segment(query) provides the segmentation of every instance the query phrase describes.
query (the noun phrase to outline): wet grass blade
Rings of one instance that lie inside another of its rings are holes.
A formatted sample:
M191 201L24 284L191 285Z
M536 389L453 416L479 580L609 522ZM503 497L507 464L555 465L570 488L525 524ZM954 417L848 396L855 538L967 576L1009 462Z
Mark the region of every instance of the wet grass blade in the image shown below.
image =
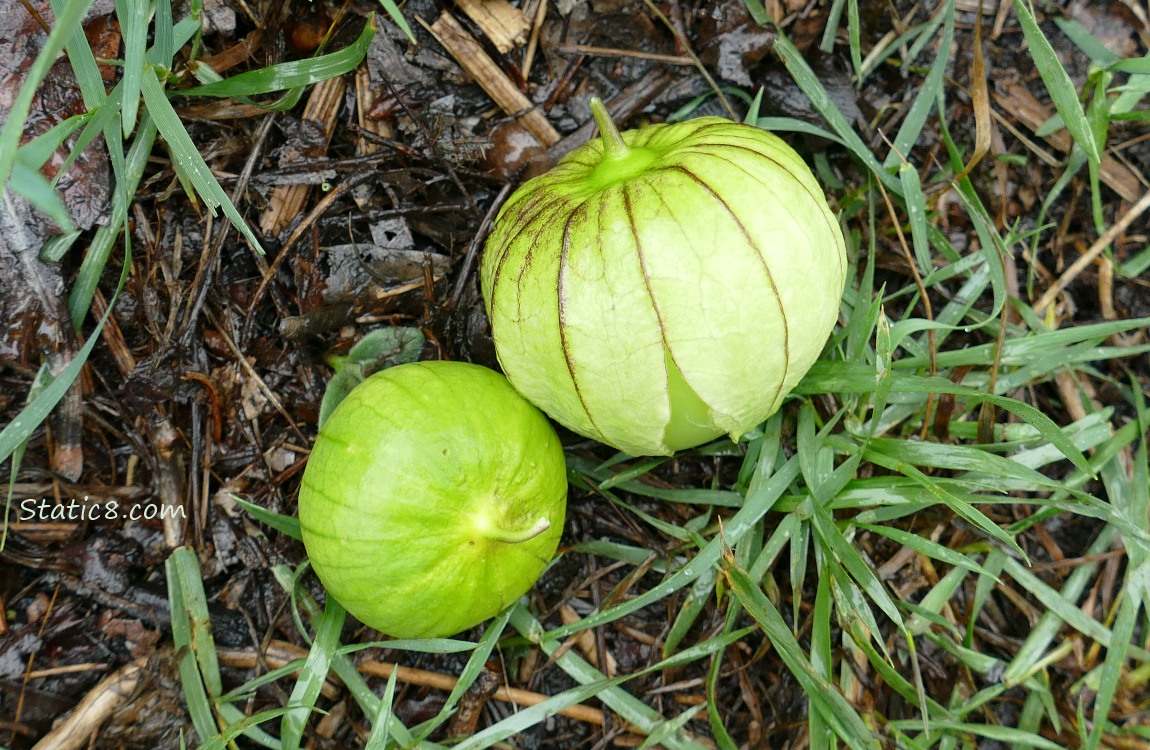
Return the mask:
M761 625L775 650L806 693L813 709L819 712L826 723L845 744L856 750L870 750L881 746L862 719L834 685L819 675L805 655L786 622L763 592L753 583L744 571L729 565L724 567L724 574L741 606Z
M793 458L780 467L754 492L749 492L743 507L725 523L723 537L713 537L706 547L664 581L648 591L611 608L591 615L575 623L548 631L544 636L548 641L565 638L577 632L609 623L656 602L692 583L708 568L718 563L727 544L733 545L754 528L799 474L798 460Z
M389 727L392 716L392 708L399 670L394 670L389 677L380 704L379 710L373 718L373 729L364 750L384 750L389 747L390 735Z
M179 174L183 174L214 214L216 208L222 208L234 227L241 233L253 248L262 253L262 248L257 238L212 173L192 141L179 117L168 101L155 70L150 68L145 71L142 80L142 93L150 114L156 122L156 127L163 136L172 155L172 165Z
M54 25L38 55L29 68L9 111L0 133L0 187L7 184L16 158L25 123L29 115L33 99L41 84L74 32L79 31L81 22L91 4L91 0L71 0L59 11Z
M951 55L955 17L954 0L948 0L943 11L945 22L942 38L929 72L895 137L890 150L883 164L884 169L892 169L905 159L909 158L911 150L919 137L936 103L940 101L944 74Z
M123 136L126 140L135 129L140 102L141 80L145 64L145 58L149 21L151 10L150 4L131 0L116 0L115 5L116 15L120 25L124 49L124 64L121 82L123 86L123 103L121 114ZM166 31L158 29L157 34Z
M482 638L477 646L473 645L474 650L447 699L435 718L413 728L412 732L416 737L426 738L438 727L449 719L459 701L483 671L489 658L494 651L510 620L512 609L508 608L498 615L488 626ZM393 672L393 679L397 672Z
M173 644L176 654L178 673L191 720L201 740L205 741L217 735L217 729L205 679L197 659L195 621L206 622L208 617L206 602L199 576L199 566L194 554L188 547L181 547L173 552L166 564ZM192 584L189 591L185 586L188 582Z
M335 653L339 646L339 636L347 614L334 598L329 597L323 614L317 622L315 638L288 702L288 711L281 721L281 740L284 750L298 750L306 723L325 682Z
M304 60L290 61L243 73L212 83L174 92L183 96L248 97L302 87L342 75L355 69L364 58L371 41L377 31L372 15L354 43L339 51Z
M636 672L609 679L572 651L561 648L561 644L547 638L539 622L522 606L515 606L511 614L511 624L528 640L538 645L573 679L581 685L524 710L478 733L457 746L457 750L468 750L485 747L529 727L571 705L596 697L626 721L649 735L668 723L661 714L618 687L626 681L654 672L699 660L715 654L747 635L750 629L737 630L718 637L709 638L699 645L689 647L666 659ZM663 736L662 745L671 750L702 750L705 745L681 734Z
M1055 51L1039 27L1034 15L1033 9L1028 0L1014 0L1014 6L1032 58L1055 107L1075 142L1080 146L1092 162L1098 163L1101 157L1099 148L1072 81L1059 61Z
M302 534L299 519L295 516L290 516L274 512L232 494L230 498L243 508L256 520L265 524L298 541L302 541Z
M807 63L799 51L779 28L777 38L774 44L775 50L797 84L815 108L831 127L831 129L854 155L892 191L901 196L901 188L896 177L883 167L832 100L816 74Z

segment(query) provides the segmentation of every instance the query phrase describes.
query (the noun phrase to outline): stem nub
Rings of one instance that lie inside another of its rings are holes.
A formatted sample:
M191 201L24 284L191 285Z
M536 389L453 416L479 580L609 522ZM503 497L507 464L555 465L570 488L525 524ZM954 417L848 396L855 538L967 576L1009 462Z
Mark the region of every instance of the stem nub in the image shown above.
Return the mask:
M590 101L590 108L601 135L604 146L604 155L606 159L615 160L624 158L630 153L630 149L623 140L615 124L607 111L605 106L599 97L592 97Z
M480 529L480 533L489 540L510 544L517 544L531 540L549 530L551 525L549 520L544 516L535 521L533 525L525 529L507 529L483 524Z

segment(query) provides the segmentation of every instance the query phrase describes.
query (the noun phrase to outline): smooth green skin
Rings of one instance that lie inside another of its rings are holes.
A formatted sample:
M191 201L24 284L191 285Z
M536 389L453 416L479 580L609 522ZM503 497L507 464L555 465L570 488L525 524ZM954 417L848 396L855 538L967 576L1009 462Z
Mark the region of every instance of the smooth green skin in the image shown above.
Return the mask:
M369 377L346 397L322 428L305 470L299 497L299 515L304 543L316 574L331 595L362 622L396 639L452 636L490 618L527 592L553 557L564 525L567 488L564 456L556 434L542 413L523 399L500 374L480 366L454 362L420 362L393 367ZM538 534L541 519L550 526Z
M513 385L527 398L569 429L635 455L668 455L728 433L735 439L772 415L818 357L836 322L848 268L843 235L812 172L780 138L756 127L709 117L622 133L623 149L609 137L596 139L518 189L501 209L487 243L481 269L481 285L501 366Z

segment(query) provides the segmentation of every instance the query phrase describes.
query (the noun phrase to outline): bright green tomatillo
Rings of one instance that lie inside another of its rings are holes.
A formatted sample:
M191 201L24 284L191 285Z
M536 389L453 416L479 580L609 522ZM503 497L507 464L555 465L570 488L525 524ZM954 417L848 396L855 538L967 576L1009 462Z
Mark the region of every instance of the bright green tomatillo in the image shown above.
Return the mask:
M493 616L527 592L553 557L564 523L567 487L564 455L556 434L542 413L522 398L499 373L475 365L451 362L422 362L396 366L375 374L353 389L324 423L306 467L299 496L299 514L303 540L315 572L328 591L357 619L396 638L443 637L463 631Z
M848 270L843 235L809 167L781 139L761 129L712 117L618 133L599 100L591 101L602 136L567 156L552 170L523 184L502 207L488 239L481 269L481 283L499 360L509 380L525 397L570 429L635 455L669 454L727 434L737 438L771 415L816 360L835 324Z

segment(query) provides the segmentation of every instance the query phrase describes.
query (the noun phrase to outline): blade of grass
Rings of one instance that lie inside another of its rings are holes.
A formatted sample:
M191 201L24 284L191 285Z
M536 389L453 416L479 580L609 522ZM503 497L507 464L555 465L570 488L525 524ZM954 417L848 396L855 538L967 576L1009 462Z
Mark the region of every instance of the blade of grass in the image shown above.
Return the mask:
M144 116L138 126L136 136L123 163L123 181L118 180L114 191L108 224L98 228L81 263L75 282L69 294L69 307L74 325L79 328L88 312L100 278L119 235L126 223L129 207L147 165L157 132L154 122L150 116ZM109 98L103 106L118 107L118 96ZM91 335L88 341L95 341L98 337ZM129 267L131 263L125 263L124 270ZM125 243L129 239L125 233Z
M16 446L11 455L11 465L6 496L3 519L0 523L0 553L5 549L8 534L12 500L14 495L16 481L27 445L27 439ZM51 375L47 363L42 364L32 382L26 402L32 402L51 379Z
M861 27L859 13L858 0L848 0L847 6L848 12L848 40L849 52L856 79L856 86L861 86L862 82Z
M782 29L778 29L778 36L774 44L774 48L795 81L814 107L827 122L852 154L858 158L891 190L901 196L901 187L895 177L882 166L831 99L818 77L809 66L798 50L789 40Z
M121 81L123 88L123 101L121 116L123 137L127 139L135 129L140 100L141 80L145 64L149 18L151 11L150 4L128 0L115 0L116 15L120 25L124 51L124 63ZM167 30L157 29L157 34L162 34Z
M921 88L902 123L891 145L891 149L883 163L884 171L892 169L909 156L914 143L918 140L936 102L941 102L943 78L951 56L955 18L954 0L948 0L941 12L944 14L945 24L935 59ZM893 187L884 181L888 188Z
M726 544L734 545L762 519L786 489L799 475L798 460L793 458L784 464L754 492L749 494L742 508L724 524L723 538L715 537L696 555L667 579L648 591L611 608L592 614L571 625L561 626L547 632L543 637L548 641L565 638L577 632L609 623L656 602L692 583L707 569L719 561Z
M389 677L380 704L379 712L373 717L373 729L363 750L384 750L389 747L390 733L389 728L392 708L399 670L395 669Z
M718 652L747 635L751 629L746 628L705 640L702 644L693 646L655 664L627 675L609 679L577 655L549 638L538 621L521 604L513 607L510 623L528 640L540 646L548 656L581 686L555 696L482 731L457 746L456 750L485 747L524 729L570 705L596 696L626 721L648 734L666 721L659 713L618 687L628 680L702 658ZM706 746L693 739L679 735L664 738L663 745L672 750L678 748L700 749Z
M0 130L0 187L7 184L15 161L24 126L30 113L32 100L56 59L73 33L77 31L91 4L91 0L70 0L58 13L55 23L38 55L29 68Z
M76 355L55 377L0 433L0 464L7 459L24 444L60 401L81 371L87 359L100 339L100 334L110 315L115 302L124 286L131 263L131 250L129 241L125 236L125 262L110 304L83 346Z
M195 636L192 622L196 615L190 607L189 592L184 589L184 583L193 579L186 570L198 573L199 567L193 552L189 548L180 547L167 559L166 568L173 640L181 684L191 720L201 741L207 742L218 734L205 682L197 661L194 642ZM196 583L202 587L197 577Z
M154 68L147 68L142 79L142 93L150 115L155 121L157 128L164 138L172 155L173 167L185 173L199 195L214 215L216 208L221 207L234 226L257 252L263 252L259 241L213 175L189 136L182 123L166 96Z
M1101 157L1099 148L1073 83L1059 61L1055 51L1039 27L1029 1L1014 0L1014 7L1037 70L1045 85L1057 112L1062 118L1072 137L1092 162L1098 163Z
M339 646L339 636L347 614L333 597L328 597L326 607L316 626L316 634L309 653L288 701L288 710L281 722L281 740L284 750L298 750L307 721L325 682L335 653Z
M298 517L276 513L246 500L236 495L230 494L231 499L243 508L255 519L298 541L302 541L302 533Z
M182 96L247 97L306 86L342 75L355 69L365 57L371 41L377 31L373 15L368 20L355 42L339 51L304 60L290 61L243 73L212 83L172 92Z
M803 687L813 709L819 712L838 737L850 747L859 750L881 747L877 740L858 714L842 695L837 688L819 675L803 653L785 621L771 602L743 571L732 565L724 565L723 572L733 593L741 605L763 628L772 645L789 670Z
M413 728L412 734L421 739L428 737L437 728L450 718L460 700L482 672L508 624L513 610L509 607L492 620L461 673L456 684L436 717Z

